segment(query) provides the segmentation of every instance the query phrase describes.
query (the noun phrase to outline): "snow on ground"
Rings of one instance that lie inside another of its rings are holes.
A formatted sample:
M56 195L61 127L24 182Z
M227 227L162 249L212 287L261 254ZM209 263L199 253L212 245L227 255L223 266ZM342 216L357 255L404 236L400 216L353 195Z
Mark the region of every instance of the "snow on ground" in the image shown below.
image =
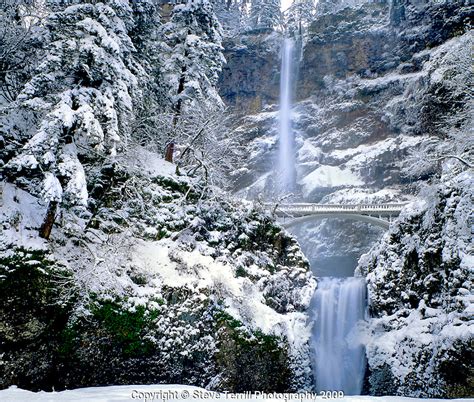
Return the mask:
M8 183L0 184L0 223L2 223L2 235L0 241L0 246L6 246L13 243L25 248L44 248L44 241L37 236L37 228L41 225L43 217L46 211L46 206L39 203L38 199L24 191L13 185Z
M298 149L297 154L299 163L314 162L320 160L322 154L322 150L318 147L313 144L310 140L303 140L302 146Z
M258 137L250 143L249 148L250 156L250 160L254 160L262 156L273 149L278 139L278 137L274 135Z
M303 192L306 197L317 188L322 188L344 186L356 186L365 184L360 178L349 170L333 166L321 166L300 180L299 184L303 185Z
M253 115L247 116L246 117L247 120L252 123L256 123L273 119L277 119L279 115L279 111L277 110L275 111L263 111Z
M156 155L158 154L140 146L135 146L129 150L126 154L119 156L119 161L122 157L125 165L130 166L142 173L146 173L150 176L175 176L176 166L172 163L168 162Z
M380 203L401 202L409 200L414 200L413 196L405 194L402 188L395 187L397 188L385 188L377 191L369 188L346 188L335 191L324 198L322 203L344 204L367 204Z
M313 397L310 393L304 394L234 394L216 393L196 387L177 385L127 385L123 386L93 387L57 392L32 392L23 390L13 386L8 389L0 391L0 399L4 402L17 402L21 401L36 402L80 402L84 401L105 402L155 401L181 401L210 401L214 400L225 401L241 400L246 401L296 401L325 400L322 396ZM345 397L331 399L335 402L408 402L420 401L421 399L389 396L383 397L357 396L345 396ZM453 402L467 402L474 401L473 397L464 399L452 399ZM429 399L430 402L436 402L447 401L441 399Z
M207 254L206 250L197 248L193 251L177 250L170 239L164 239L159 241L149 242L141 241L137 246L134 256L134 263L159 276L162 285L173 287L180 286L186 286L192 291L207 288L216 288L228 302L227 310L231 315L254 328L258 328L268 334L284 335L294 341L296 345L300 345L302 339L309 337L309 327L306 322L306 315L298 312L280 314L265 304L262 291L247 278L243 277L235 278L232 268L229 264L220 262ZM301 290L303 303L309 304L314 288L311 286ZM173 259L170 258L170 250L172 253Z
M416 81L426 73L422 71L423 72L406 73L402 74L398 73L392 73L386 74L380 77L367 79L362 79L359 81L359 85L364 87L367 89L373 89L380 90L381 87L386 87L390 85L396 84L400 82L411 81Z
M391 153L404 150L409 149L417 145L421 141L420 137L415 137L404 135L399 135L398 137L385 139L372 144L362 144L355 148L350 148L342 150L336 150L330 153L330 157L341 163L345 163L347 167L355 168L359 168L367 165L368 161L379 159L382 154L387 153Z

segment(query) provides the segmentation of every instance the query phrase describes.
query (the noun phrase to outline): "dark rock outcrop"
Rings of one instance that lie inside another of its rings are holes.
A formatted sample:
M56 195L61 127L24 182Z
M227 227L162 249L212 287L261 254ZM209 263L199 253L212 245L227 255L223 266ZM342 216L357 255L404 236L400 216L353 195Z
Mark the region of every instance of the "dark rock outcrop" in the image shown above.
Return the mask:
M276 34L271 34L258 32L254 33L250 32L241 36L227 39L223 42L224 52L227 62L224 66L218 84L220 94L226 104L239 114L254 114L259 112L267 105L277 103L279 96L279 58L280 36Z

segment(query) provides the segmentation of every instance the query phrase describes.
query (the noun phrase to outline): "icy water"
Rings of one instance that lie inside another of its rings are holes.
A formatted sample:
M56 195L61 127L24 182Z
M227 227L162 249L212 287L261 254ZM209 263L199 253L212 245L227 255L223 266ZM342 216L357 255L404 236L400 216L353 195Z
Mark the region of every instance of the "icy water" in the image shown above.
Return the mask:
M294 70L293 66L294 50L294 42L290 39L285 39L282 48L282 56L280 82L280 94L279 137L280 142L279 153L279 170L278 168L280 189L281 193L291 192L295 182L295 167L294 144L294 138L291 123L291 112L292 94Z
M313 307L315 322L313 329L312 345L315 362L315 371L316 387L318 391L343 391L347 395L360 395L362 388L366 365L365 351L363 346L359 342L357 338L357 322L364 319L366 307L366 285L364 279L351 277L349 278L319 278L318 287L313 298Z

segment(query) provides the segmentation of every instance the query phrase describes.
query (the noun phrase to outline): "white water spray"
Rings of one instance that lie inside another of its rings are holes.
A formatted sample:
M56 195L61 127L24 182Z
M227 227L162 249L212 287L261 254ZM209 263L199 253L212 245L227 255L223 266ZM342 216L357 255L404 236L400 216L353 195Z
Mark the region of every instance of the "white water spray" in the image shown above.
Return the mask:
M334 390L343 391L347 395L361 395L366 365L364 346L357 339L357 322L364 319L366 304L366 288L365 281L360 278L351 277L349 278L322 278L318 283L318 287L314 296L314 303L315 323L313 331L312 346L315 357L315 369L316 387L318 391Z
M283 44L282 53L281 73L280 82L280 122L279 133L280 137L279 160L279 172L280 176L278 181L281 193L290 192L294 186L295 180L295 167L294 144L294 138L291 123L291 109L292 87L293 70L294 44L291 39L285 39Z

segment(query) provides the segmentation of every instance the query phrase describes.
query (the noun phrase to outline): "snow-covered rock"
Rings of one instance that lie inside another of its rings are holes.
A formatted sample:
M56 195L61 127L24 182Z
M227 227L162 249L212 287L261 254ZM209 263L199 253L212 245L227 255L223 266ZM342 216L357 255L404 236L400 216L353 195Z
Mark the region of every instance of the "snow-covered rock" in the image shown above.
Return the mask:
M424 197L426 201L409 204L397 221L374 248L360 259L358 270L367 280L371 318L367 330L367 353L370 372L369 377L371 395L389 393L419 397L451 397L472 395L472 368L474 332L473 310L474 300L474 250L472 240L472 214L474 202L474 176L471 169L425 189Z

